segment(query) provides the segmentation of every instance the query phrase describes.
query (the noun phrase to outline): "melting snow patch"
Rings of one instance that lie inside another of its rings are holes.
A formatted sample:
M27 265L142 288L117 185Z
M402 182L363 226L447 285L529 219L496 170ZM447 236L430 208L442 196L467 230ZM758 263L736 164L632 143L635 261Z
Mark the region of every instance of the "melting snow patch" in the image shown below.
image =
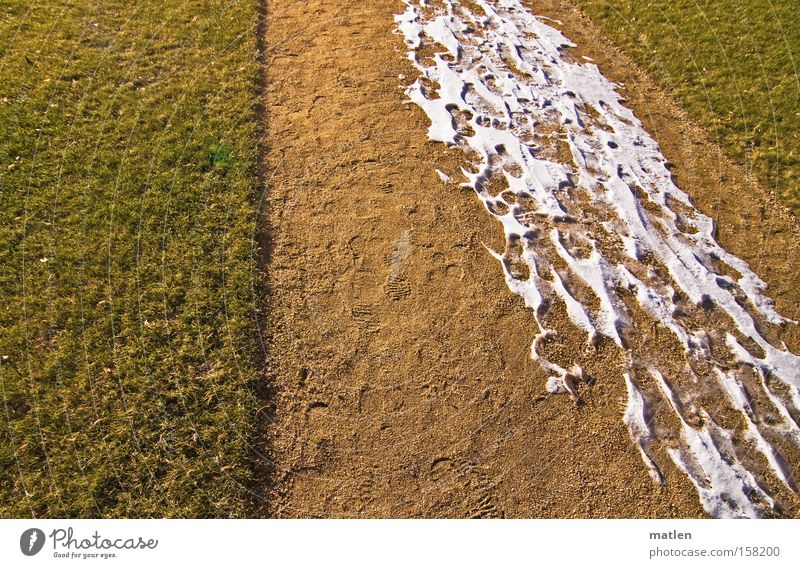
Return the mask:
M562 305L570 323L587 337L585 348L590 351L600 335L609 338L622 352L628 368L623 376L629 397L623 419L654 481L665 480L649 448L664 446L670 459L691 479L708 514L723 517L754 517L767 514L775 502L761 476L768 470L790 490L795 490L790 473L770 440L782 435L800 446L800 432L795 418L800 414L800 359L776 339L775 328L792 323L775 311L772 301L762 294L767 286L740 260L715 242L713 221L694 208L688 196L675 185L657 143L622 102L617 89L586 56L578 63L564 52L574 44L515 0L476 0L463 5L456 0L405 0L407 10L395 18L419 77L405 92L430 118L429 138L465 151L473 167L462 170L468 185L503 227L507 240L506 253L490 251L500 262L508 286L534 311L538 329L530 354L548 372L547 391L572 395L585 374L577 362L544 355L543 344L563 331L554 327L547 313L554 304ZM667 329L683 359L678 365L631 331L636 323ZM740 416L747 448L713 416L724 407ZM755 412L747 389L758 389L768 403ZM704 396L723 406L700 408L694 404ZM657 434L675 422L681 428L667 437ZM442 181L451 178L437 169Z

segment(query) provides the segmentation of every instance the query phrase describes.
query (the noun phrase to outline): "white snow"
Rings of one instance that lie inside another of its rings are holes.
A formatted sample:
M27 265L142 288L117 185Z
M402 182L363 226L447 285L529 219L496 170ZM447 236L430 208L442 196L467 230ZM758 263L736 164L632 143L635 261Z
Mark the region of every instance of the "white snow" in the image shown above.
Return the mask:
M439 169L435 170L441 180L446 183L451 183L453 182L452 178L445 173Z
M628 396L626 408L623 420L639 450L642 458L652 479L658 483L663 483L663 476L645 448L653 442L653 436L646 418L646 407L641 393L631 380L629 374L624 374Z

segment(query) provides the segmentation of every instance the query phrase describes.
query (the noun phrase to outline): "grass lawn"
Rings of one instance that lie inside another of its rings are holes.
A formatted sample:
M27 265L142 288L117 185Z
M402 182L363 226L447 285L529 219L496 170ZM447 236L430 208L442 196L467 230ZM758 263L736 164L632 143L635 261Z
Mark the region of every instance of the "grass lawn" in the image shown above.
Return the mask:
M678 101L706 127L731 156L746 165L796 213L800 213L800 18L796 0L576 0L576 4L581 7L629 54L676 97Z
M261 288L254 240L261 196L256 171L258 155L256 108L260 68L257 58L258 0L199 0L175 2L148 0L60 1L3 0L0 9L0 357L0 516L242 516L253 510L254 452L250 450L259 402L255 389L263 360L255 312Z

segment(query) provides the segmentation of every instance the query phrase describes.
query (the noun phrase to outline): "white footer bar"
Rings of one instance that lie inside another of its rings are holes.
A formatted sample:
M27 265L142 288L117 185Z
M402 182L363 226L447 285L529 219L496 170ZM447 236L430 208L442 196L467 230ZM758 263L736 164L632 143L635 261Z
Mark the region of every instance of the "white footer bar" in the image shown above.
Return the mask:
M463 567L596 565L597 561L610 562L615 566L676 565L717 566L800 566L800 520L762 521L509 520L473 521L449 520L348 520L0 520L0 566L73 566L98 565L116 567L186 566L188 562L200 562L202 566L249 564L264 566L335 566L362 567L456 566Z

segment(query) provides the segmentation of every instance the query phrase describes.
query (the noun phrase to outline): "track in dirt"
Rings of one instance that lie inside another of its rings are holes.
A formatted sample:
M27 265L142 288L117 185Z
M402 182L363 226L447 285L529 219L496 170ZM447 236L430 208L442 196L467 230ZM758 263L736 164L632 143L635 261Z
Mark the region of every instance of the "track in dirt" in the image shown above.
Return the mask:
M539 329L531 311L506 287L499 264L482 245L504 251L506 240L501 226L489 217L472 191L441 180L436 169L452 174L468 163L460 153L426 140L429 120L417 107L406 104L400 85L416 78L392 19L405 9L401 2L271 2L267 23L269 148L266 167L271 174L271 356L278 395L276 417L270 432L276 457L275 515L284 516L702 516L694 488L669 458L666 443L648 449L669 483L654 485L624 424L626 358L608 341L584 365L594 383L581 387L577 404L564 396L549 397L544 387L548 376L530 357L530 345ZM745 179L684 121L652 116L659 98L632 99L633 107L676 166L678 178L706 213L715 203L705 187L723 171L734 179ZM728 226L749 232L751 243L768 241L760 252L726 242L730 235L721 227L719 241L747 261L766 258L761 267L790 262L780 242L797 234L797 226L764 206L763 194L743 185L725 188L739 199L737 211L725 212ZM782 310L798 300L776 270L762 270ZM691 154L681 157L687 145L671 142L674 133L690 132ZM760 209L767 218L763 224L745 226L744 217ZM536 8L566 12L575 28L588 28L563 6ZM568 313L553 309L557 328L568 330ZM681 177L683 164L691 172L712 172L706 180ZM606 63L591 51L606 73L620 72L621 64ZM653 90L644 77L631 78L643 90ZM661 342L668 333L652 328ZM576 332L572 346L585 344Z
M396 17L420 76L407 93L430 117L429 137L474 156L464 184L474 190L490 214L503 225L506 240L505 253L492 253L502 263L510 290L521 296L536 315L538 329L531 355L549 374L548 391L576 396L579 383L592 380L583 368L595 358L604 341L613 344L625 359L624 379L629 392L624 420L655 482L666 481L652 453L654 446L664 444L670 458L695 484L706 512L717 517L759 517L781 508L764 486L776 480L791 504L796 487L785 456L797 457L800 433L795 417L800 413L800 359L780 340L795 323L777 313L771 300L762 294L766 286L745 263L715 242L713 221L695 209L688 196L675 185L661 150L594 63L574 61L566 50L575 45L514 0L428 3L408 0L406 12ZM669 332L660 336L638 331L650 327Z

